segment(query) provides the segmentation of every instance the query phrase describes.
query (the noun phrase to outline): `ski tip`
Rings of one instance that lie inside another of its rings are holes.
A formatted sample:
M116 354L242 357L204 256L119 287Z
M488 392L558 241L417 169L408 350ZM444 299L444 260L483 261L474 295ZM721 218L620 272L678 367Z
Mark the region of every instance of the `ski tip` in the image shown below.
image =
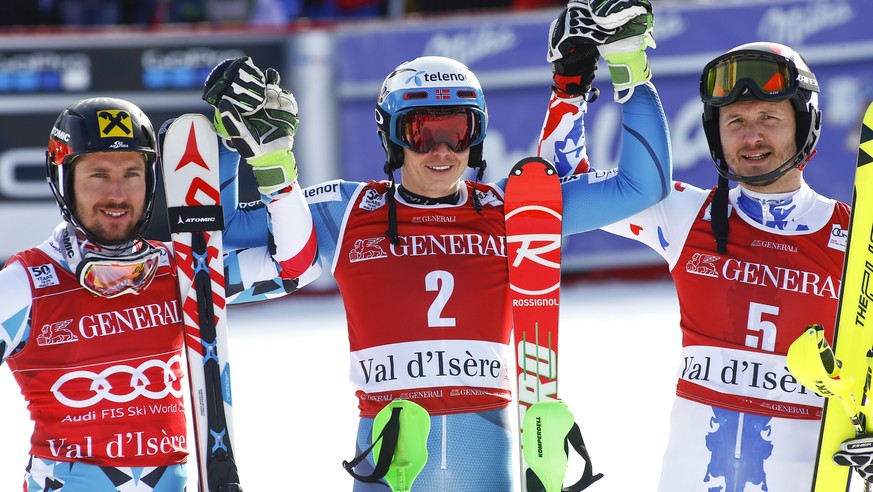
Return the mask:
M857 164L857 168L868 164L873 163L873 104L872 102L865 112L861 129Z
M520 175L525 167L532 164L539 164L544 168L547 175L557 174L555 166L549 161L540 157L525 157L518 161L512 168L509 175Z

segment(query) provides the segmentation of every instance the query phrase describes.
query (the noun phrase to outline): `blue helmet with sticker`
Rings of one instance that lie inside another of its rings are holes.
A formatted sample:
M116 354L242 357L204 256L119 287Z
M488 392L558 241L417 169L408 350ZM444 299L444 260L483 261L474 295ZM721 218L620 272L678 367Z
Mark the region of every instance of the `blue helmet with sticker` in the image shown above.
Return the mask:
M469 166L473 168L484 168L485 164L482 158L482 145L486 132L488 116L484 95L477 77L463 64L450 58L438 56L424 56L404 63L395 68L384 80L376 105L375 117L381 143L387 155L386 174L400 168L403 163L403 147L425 152L434 144L445 143L457 151L471 148ZM437 129L444 128L442 135L423 137L416 130L430 124Z

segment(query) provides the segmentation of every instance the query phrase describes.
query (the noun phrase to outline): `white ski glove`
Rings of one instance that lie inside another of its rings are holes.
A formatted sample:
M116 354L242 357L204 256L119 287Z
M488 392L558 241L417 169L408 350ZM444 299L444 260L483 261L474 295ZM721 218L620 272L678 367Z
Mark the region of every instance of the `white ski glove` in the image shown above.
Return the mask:
M833 462L842 466L850 466L866 481L873 479L873 436L865 436L848 440L842 443L838 452L833 455Z
M568 5L551 24L547 60L552 64L553 80L553 89L558 96L567 99L581 96L592 103L599 93L595 87L589 96L600 56L597 46L603 44L617 30L601 28L593 19L587 0L571 0Z
M294 95L279 86L280 77L276 70L269 68L263 74L264 89L262 93L263 103L253 111L246 113L240 111L238 92L221 91L212 86L207 85L204 90L204 99L216 108L215 128L218 133L229 137L236 149L252 168L261 194L268 195L291 186L297 178L296 162L292 150L298 122L297 116L298 108ZM227 73L227 70L240 69L249 73L251 67L258 68L246 63L229 63L223 75L214 77L211 73L207 80L237 80L248 76L241 74ZM223 84L231 89L235 84Z
M655 48L656 44L652 36L653 28L653 13L649 0L593 0L597 3L591 5L593 19L604 29L618 29L616 33L609 37L604 44L598 47L600 53L607 61L615 91L614 100L620 103L626 101L633 93L633 88L647 82L652 78L645 50L649 47Z

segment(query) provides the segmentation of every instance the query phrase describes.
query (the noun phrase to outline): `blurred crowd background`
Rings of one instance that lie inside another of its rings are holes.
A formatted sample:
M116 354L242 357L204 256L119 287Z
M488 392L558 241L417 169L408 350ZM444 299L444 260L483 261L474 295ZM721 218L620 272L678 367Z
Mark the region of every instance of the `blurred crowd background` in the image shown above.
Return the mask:
M485 181L502 179L518 159L536 154L551 82L551 69L545 58L548 26L568 0L0 0L0 226L15 224L15 233L0 241L0 261L43 240L60 216L45 181L45 149L49 128L62 108L83 97L108 96L125 98L140 106L156 126L187 112L212 113L201 99L202 85L210 70L223 59L250 55L259 66L277 68L284 87L295 93L302 121L295 142L295 154L301 166L301 186L310 186L338 178L356 181L379 179L385 156L376 134L373 105L385 76L402 61L425 55L449 56L466 64L476 73L487 93L489 121L484 157L488 160ZM700 123L699 83L701 67L716 55L745 42L764 40L788 44L803 53L819 80L824 124L817 157L803 175L818 192L849 202L858 146L858 121L873 95L873 32L869 27L870 0L652 0L656 11L655 32L658 47L649 60L670 126L675 179L705 187L716 184L712 160ZM566 273L663 267L663 259L646 247L599 230L566 239L562 247ZM621 136L620 107L607 96L590 105L586 120L586 149L592 165L607 170L618 162ZM161 191L148 235L152 239L170 239ZM610 77L602 62L595 85L610 94ZM243 201L260 200L252 182L243 185ZM572 153L575 136L560 144Z
M0 29L36 27L129 26L149 27L179 23L220 23L280 26L299 22L378 17L399 17L413 15L468 13L476 11L523 10L566 5L566 0L3 0L0 4ZM716 0L684 0L685 3L704 3ZM683 0L659 0L659 3L677 3Z

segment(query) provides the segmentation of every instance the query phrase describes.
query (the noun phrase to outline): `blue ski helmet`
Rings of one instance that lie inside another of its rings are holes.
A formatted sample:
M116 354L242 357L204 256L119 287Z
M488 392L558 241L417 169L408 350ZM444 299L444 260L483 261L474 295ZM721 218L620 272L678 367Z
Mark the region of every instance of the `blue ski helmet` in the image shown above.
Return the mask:
M468 138L462 144L471 148L469 168L484 168L482 157L482 143L485 138L488 118L484 95L477 77L463 64L450 58L438 56L424 56L404 63L395 68L383 82L375 109L375 117L380 141L387 155L386 173L399 169L403 163L403 147L413 148L403 135L404 117L414 111L425 108L435 110L462 110L468 114L470 119Z

